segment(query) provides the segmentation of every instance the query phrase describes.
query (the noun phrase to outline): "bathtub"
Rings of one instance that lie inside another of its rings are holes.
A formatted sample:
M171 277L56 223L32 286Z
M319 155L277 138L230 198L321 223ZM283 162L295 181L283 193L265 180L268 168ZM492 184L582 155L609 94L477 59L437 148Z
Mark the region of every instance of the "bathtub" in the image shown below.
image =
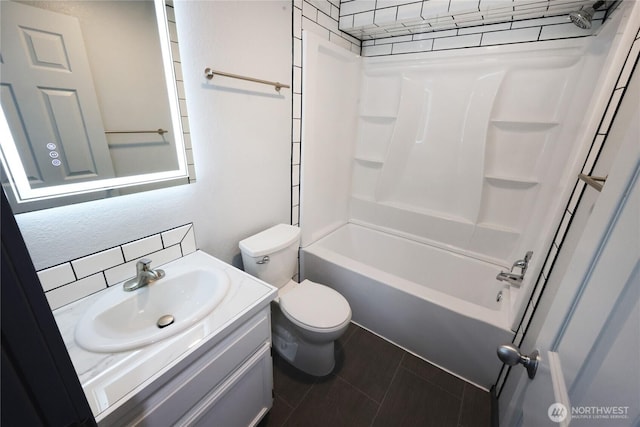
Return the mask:
M510 329L509 286L495 279L500 266L355 224L347 224L301 250L300 277L324 284L337 290L349 301L353 314L353 321L401 347L465 380L488 390L496 381L501 365L496 355L497 345L511 342L514 334Z

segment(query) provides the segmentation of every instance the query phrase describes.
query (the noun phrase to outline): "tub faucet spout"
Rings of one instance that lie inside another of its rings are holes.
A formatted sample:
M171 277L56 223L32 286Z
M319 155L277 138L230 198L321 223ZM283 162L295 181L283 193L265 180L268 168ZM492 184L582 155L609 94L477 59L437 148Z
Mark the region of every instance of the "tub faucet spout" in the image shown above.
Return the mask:
M523 274L517 274L509 272L501 271L496 277L497 280L502 281L508 282L510 284L516 286L520 286L522 282L523 278Z
M153 270L150 268L152 260L145 258L143 258L136 263L136 277L126 281L123 286L124 291L129 292L148 285L166 276L164 270L159 269Z

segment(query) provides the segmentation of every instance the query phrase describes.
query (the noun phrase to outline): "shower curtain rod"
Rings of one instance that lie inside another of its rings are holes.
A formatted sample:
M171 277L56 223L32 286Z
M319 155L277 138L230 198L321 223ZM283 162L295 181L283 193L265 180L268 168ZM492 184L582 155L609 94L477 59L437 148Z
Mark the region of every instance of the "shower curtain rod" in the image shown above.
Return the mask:
M290 88L290 86L278 82L274 82L255 78L243 76L235 74L218 71L214 70L210 68L206 68L204 72L207 79L211 80L215 75L219 75L228 77L238 79L274 86L275 90L279 93L281 88Z

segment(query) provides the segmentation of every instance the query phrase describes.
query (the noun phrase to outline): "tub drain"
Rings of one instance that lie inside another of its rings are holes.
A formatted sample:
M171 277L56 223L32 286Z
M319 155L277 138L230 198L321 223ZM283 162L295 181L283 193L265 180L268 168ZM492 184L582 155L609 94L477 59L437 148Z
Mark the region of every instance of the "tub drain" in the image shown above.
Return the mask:
M175 318L171 315L167 314L160 317L157 322L157 326L160 328L163 328L168 326L174 323Z

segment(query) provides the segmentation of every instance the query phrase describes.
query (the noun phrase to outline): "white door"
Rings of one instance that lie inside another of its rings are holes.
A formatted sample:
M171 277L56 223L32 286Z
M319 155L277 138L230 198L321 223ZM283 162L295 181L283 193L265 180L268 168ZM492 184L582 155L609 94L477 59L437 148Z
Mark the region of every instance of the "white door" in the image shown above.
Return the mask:
M624 107L630 118L625 130L617 157L612 166L605 186L596 203L536 342L541 354L537 376L531 381L522 368L514 367L511 374L517 382L514 393L500 396L502 426L625 426L640 426L640 152L640 110L637 84L640 75L636 72L624 101L630 100ZM534 348L524 348L522 353L530 353Z
M7 119L32 188L113 177L114 173L79 22L75 17L3 0L0 5L1 9L1 80L2 108Z

